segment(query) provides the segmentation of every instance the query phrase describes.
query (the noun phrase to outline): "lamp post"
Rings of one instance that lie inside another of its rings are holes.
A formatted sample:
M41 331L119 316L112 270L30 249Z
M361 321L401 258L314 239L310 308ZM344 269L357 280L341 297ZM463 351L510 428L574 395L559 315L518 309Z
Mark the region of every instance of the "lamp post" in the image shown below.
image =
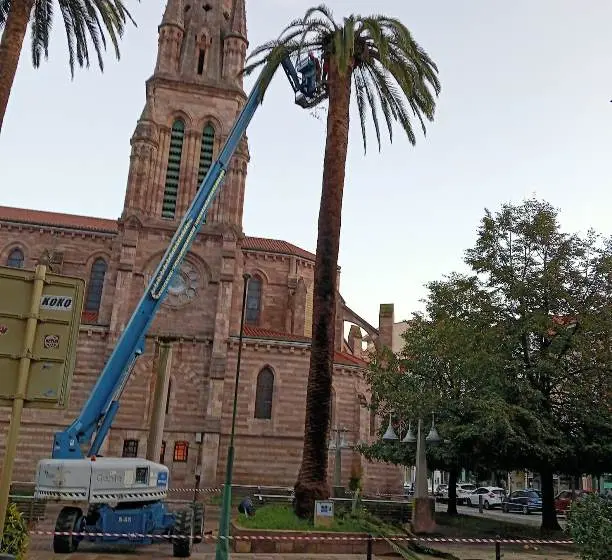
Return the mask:
M340 428L336 427L330 430L335 433L334 439L331 440L328 449L331 451L335 451L334 460L333 492L334 497L344 497L339 494L343 494L343 488L341 482L342 449L348 449L352 447L349 443L346 442L344 436L348 431L345 427Z
M406 434L400 443L417 444L416 455L416 484L413 503L412 524L415 533L431 533L435 531L434 508L428 495L427 476L426 445L436 445L442 442L436 427L434 414L432 414L432 424L428 435L424 437L423 423L422 418L418 418L416 438L410 423ZM387 429L382 440L391 441L399 439L392 425L392 419L390 414L390 421Z
M229 528L231 516L231 503L232 499L231 492L234 455L234 447L235 427L237 411L237 401L240 372L245 313L248 282L251 276L249 273L243 273L243 291L238 349L234 392L230 441L228 451L222 505L220 514L219 531L215 553L215 560L225 560L229 558Z

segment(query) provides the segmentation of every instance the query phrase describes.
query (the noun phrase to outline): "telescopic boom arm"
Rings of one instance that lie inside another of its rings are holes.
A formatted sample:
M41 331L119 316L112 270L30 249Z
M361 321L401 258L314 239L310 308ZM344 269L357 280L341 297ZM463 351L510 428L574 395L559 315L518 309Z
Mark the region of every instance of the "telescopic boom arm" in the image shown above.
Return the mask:
M97 454L107 435L119 407L119 399L137 359L144 351L145 336L165 296L176 272L179 268L204 222L208 211L226 175L231 159L263 98L259 79L255 84L218 157L209 170L144 292L127 325L121 334L90 395L76 420L64 430L55 434L52 453L53 459L84 459L83 448L88 448L85 454L89 457ZM296 97L296 102L303 107L312 106L326 98L319 90L315 90L310 67L298 68L304 77L302 85L291 61L288 57L282 64L296 93L300 92L300 102Z

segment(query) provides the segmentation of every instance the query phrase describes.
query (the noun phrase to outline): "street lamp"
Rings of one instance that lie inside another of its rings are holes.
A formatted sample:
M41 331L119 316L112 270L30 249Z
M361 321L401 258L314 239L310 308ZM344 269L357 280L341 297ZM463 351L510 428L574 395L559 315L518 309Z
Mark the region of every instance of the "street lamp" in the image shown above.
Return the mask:
M400 443L417 444L416 455L416 485L413 504L412 521L413 530L417 533L432 533L435 529L435 523L431 501L428 494L427 477L426 444L436 445L442 442L435 424L435 417L432 412L432 424L428 434L425 438L422 418L418 418L417 434L415 438L410 422L407 431ZM389 424L383 436L383 440L392 441L400 439L392 426L392 418L391 413Z
M248 282L251 277L249 273L243 273L243 291L240 328L234 391L231 431L226 467L226 471L219 525L219 531L215 553L215 560L225 560L229 558L229 528L231 516L231 503L232 499L231 492L234 455L234 445L235 429L237 410L237 401L240 372L243 336Z

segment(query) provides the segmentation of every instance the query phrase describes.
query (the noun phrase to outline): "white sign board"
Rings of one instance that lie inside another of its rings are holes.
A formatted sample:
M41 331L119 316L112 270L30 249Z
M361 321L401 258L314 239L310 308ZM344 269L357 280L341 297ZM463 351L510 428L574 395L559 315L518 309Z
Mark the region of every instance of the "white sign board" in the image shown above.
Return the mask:
M329 525L333 522L334 514L334 503L330 500L322 500L320 501L315 501L315 506L314 525Z

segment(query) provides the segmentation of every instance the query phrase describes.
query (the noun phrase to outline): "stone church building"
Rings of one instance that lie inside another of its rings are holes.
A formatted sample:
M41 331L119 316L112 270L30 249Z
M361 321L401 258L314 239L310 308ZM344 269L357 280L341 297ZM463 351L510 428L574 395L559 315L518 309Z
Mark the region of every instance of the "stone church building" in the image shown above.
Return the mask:
M105 455L144 456L169 466L172 485L192 487L196 473L201 473L201 486L216 487L223 481L231 418L244 271L250 273L238 403L235 484L293 485L301 458L312 314L313 254L286 241L245 236L241 223L249 152L244 138L234 157L223 186L168 295L147 336L147 344L122 395L120 409L103 450ZM0 265L30 269L43 262L54 272L86 279L86 293L78 344L77 360L68 409L59 411L25 410L14 480L32 481L37 460L50 455L53 433L69 424L77 415L206 172L216 156L246 98L239 72L244 63L247 47L245 0L169 0L159 29L158 56L152 77L146 83L146 102L131 139L130 165L123 211L118 221L0 206ZM380 423L368 410L368 390L363 378L362 333L391 346L393 322L392 306L382 306L379 328L371 327L338 298L331 424L347 428L348 442L371 441ZM366 491L398 491L402 482L400 468L362 460L351 448L342 451L342 483L348 484L352 468L361 465ZM0 433L6 433L10 409L0 407ZM347 340L344 336L344 324L353 323Z

